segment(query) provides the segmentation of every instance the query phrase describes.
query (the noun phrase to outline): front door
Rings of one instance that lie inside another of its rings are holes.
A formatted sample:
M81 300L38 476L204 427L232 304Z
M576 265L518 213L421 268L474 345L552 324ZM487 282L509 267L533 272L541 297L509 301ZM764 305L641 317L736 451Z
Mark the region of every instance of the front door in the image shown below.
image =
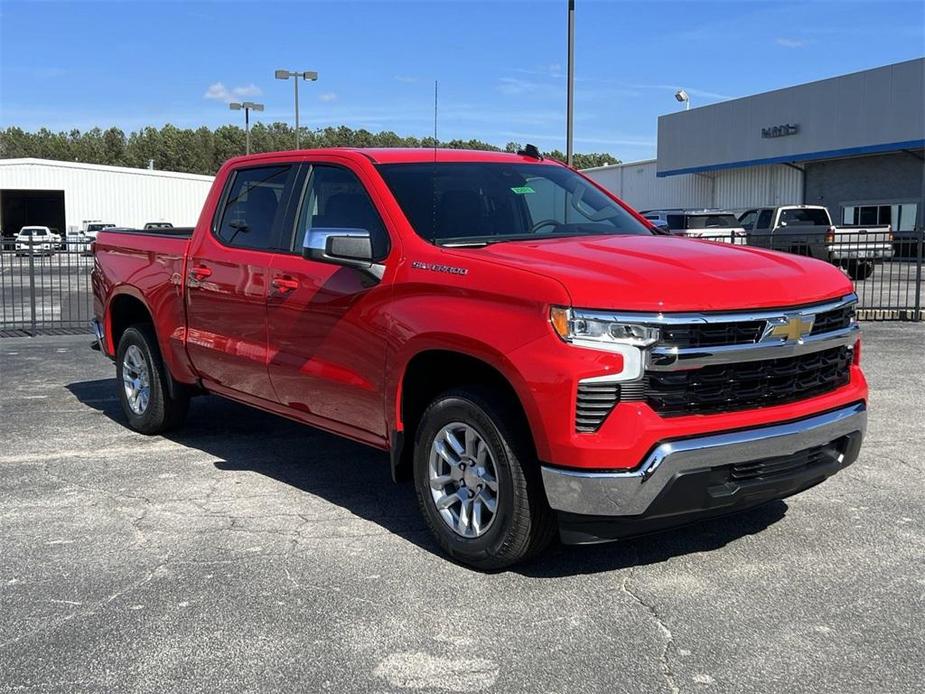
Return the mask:
M387 260L391 244L382 217L357 174L346 167L315 163L308 174L295 217L294 231L289 252L275 255L270 268L270 287L268 296L269 376L281 404L311 415L321 425L366 439L366 433L378 438L386 435L383 391L385 386L386 326L378 310L387 299L391 284ZM311 228L366 229L372 234L374 254L388 267L382 281L357 269L302 258L301 250L306 232Z
M187 268L188 353L193 366L208 385L270 401L275 400L267 369L267 339L266 308L269 268L278 243L280 223L294 176L295 165L285 164L241 169L231 172L210 233L198 234L190 250Z

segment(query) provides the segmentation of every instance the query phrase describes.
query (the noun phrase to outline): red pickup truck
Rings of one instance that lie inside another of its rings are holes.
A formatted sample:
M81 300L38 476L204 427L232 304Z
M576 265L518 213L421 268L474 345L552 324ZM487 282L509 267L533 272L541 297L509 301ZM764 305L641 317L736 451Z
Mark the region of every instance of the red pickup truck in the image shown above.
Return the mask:
M557 533L566 544L612 540L752 507L809 488L856 460L865 430L867 386L859 365L860 345L851 284L840 270L820 261L759 249L658 235L640 215L581 174L530 149L519 154L451 150L335 149L264 154L232 159L221 168L194 230L101 231L96 241L93 280L98 347L115 362L119 395L130 427L151 435L182 424L191 395L210 392L389 451L394 479L412 478L424 517L442 549L458 560L486 570L508 566L541 550Z

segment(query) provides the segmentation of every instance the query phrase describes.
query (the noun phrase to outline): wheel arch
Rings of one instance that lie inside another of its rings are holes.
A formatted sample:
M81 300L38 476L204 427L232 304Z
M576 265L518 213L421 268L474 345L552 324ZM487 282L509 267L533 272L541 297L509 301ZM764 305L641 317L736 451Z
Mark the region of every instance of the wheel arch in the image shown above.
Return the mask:
M393 477L396 481L408 479L414 439L421 415L438 394L454 387L477 385L490 387L498 392L510 403L516 426L520 427L535 451L541 445L536 436L537 428L533 426L532 404L526 384L509 362L501 355L494 353L487 346L481 350L436 344L430 344L416 351L405 359L396 381L389 390L395 394L390 431L391 464Z
M107 304L104 324L107 347L114 357L121 337L127 328L136 323L149 323L154 327L153 314L141 294L129 287L125 287L118 290L111 296Z

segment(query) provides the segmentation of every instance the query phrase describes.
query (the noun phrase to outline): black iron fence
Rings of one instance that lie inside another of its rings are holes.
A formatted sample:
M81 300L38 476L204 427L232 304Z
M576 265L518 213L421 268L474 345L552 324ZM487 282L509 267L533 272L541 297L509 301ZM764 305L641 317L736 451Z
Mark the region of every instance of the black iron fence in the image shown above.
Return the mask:
M9 243L0 252L0 336L31 335L89 331L89 321L93 317L92 290L90 280L93 258L86 244L55 248L51 243Z
M852 279L859 301L859 317L863 320L887 320L918 321L925 320L923 288L923 261L925 257L925 232L919 231L893 235L875 232L864 234L848 229L823 238L795 242L793 235L788 239L751 235L702 233L700 238L715 242L767 247L776 250L822 258L842 268ZM0 336L25 335L89 331L88 324L93 315L90 275L94 260L87 245L74 245L55 249L46 243L8 245L0 250Z
M703 232L690 232L705 240L764 248L821 259L839 267L850 277L859 298L858 315L861 320L885 320L918 321L925 320L925 309L923 291L923 262L925 258L925 230L892 233L885 228L839 227L834 232L820 233L817 226L805 231L795 227L782 232L732 232L712 234L707 229Z

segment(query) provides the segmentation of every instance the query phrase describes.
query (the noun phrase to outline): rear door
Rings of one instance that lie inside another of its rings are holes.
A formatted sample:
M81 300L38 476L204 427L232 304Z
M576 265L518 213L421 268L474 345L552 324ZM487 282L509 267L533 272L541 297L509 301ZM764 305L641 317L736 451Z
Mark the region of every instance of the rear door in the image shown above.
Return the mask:
M283 163L236 169L230 174L210 229L193 237L186 269L188 334L187 345L191 362L204 381L214 387L271 401L275 400L267 369L266 306L269 268L275 251L279 248L281 224L298 165Z
M367 175L333 159L318 158L304 171L300 194L293 197L289 251L275 255L270 270L270 286L267 303L270 352L269 376L282 405L311 415L320 425L367 440L385 438L384 385L387 329L380 309L390 294L392 268L388 257L397 257L380 207L371 196L361 176ZM356 269L303 258L301 251L306 232L311 228L366 229L371 233L375 255L387 266L382 281Z

